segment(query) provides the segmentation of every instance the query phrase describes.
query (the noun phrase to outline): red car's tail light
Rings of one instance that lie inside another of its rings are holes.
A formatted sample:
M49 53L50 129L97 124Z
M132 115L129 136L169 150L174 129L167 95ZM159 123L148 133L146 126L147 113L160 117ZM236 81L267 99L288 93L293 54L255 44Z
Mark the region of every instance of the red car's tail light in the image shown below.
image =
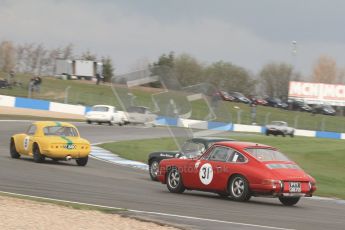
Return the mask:
M262 182L262 184L267 185L271 185L273 189L277 188L278 185L280 189L281 187L282 189L283 184L282 181L278 180L268 179L264 179Z

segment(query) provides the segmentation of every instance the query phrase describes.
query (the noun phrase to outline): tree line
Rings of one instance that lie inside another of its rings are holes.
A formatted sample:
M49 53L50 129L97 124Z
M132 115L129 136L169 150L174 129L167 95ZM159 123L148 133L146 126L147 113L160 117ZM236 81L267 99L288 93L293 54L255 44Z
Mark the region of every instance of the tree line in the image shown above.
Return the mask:
M221 90L230 91L238 91L248 95L257 94L263 96L282 98L286 98L288 94L288 89L289 81L296 80L300 80L323 83L338 84L344 84L345 78L345 71L337 66L335 59L325 55L320 56L315 62L311 76L303 76L295 70L291 64L282 62L272 62L263 66L259 73L255 74L242 67L227 61L219 61L209 64L205 64L189 54L181 54L177 55L173 52L160 55L157 60L149 65L148 68L165 66L172 69L182 86L188 86L204 82L209 82L216 86ZM0 71L6 74L12 71L19 73L29 73L39 75L55 75L56 59L75 59L77 56L79 59L96 61L98 59L97 54L92 53L88 50L80 55L75 54L73 44L68 44L62 47L51 48L47 48L42 44L33 43L15 44L11 41L2 41L0 44ZM106 81L110 81L114 74L114 70L112 61L110 57L101 57L100 60L103 64L103 75ZM151 86L160 87L157 84Z
M75 54L73 44L68 44L62 47L51 48L47 48L41 43L35 43L15 44L11 41L2 41L0 44L0 71L7 74L13 71L17 73L28 73L36 75L41 75L50 76L55 74L56 68L56 59L79 59L96 61L98 60L103 63L103 73L105 80L110 81L114 74L114 70L111 58L109 57L102 57L98 59L97 55L87 51L84 52L80 55Z
M263 66L259 73L255 74L242 67L226 61L219 61L209 64L202 63L194 57L188 54L181 54L176 56L173 51L169 53L160 55L156 62L150 65L151 67L160 67L165 66L171 68L182 86L189 86L203 82L207 82L211 83L220 89L228 92L233 91L241 92L247 95L256 95L287 99L289 83L291 81L305 81L334 84L344 84L345 76L344 71L337 67L336 62L332 57L321 55L316 61L313 67L312 75L308 77L304 76L297 72L291 64L283 62L271 62Z

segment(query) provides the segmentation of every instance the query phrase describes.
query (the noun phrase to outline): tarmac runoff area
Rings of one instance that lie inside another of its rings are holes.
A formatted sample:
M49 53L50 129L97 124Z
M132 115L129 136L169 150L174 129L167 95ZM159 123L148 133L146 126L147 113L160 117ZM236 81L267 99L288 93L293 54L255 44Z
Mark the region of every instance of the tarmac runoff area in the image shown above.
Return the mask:
M143 230L173 230L178 228L172 227L146 221L139 220L134 218L124 217L118 214L109 214L94 210L79 210L54 204L23 199L5 196L0 196L0 215L2 220L0 222L0 229L42 229L63 230L68 229L72 230L87 229L115 229L130 230L134 229ZM14 115L21 115L63 119L84 119L84 116L72 114L27 109L23 109L0 106L0 114L9 116ZM121 158L112 158L110 153L94 146L95 154L98 153L97 157L103 157L103 160L117 162L121 164L130 164L139 168L146 169L145 164L133 162L129 162ZM106 160L105 155L109 157ZM65 218L67 217L74 217L72 218Z
M49 160L43 164L35 164L29 157L16 160L10 158L8 152L8 138L13 134L21 132L27 128L30 122L2 121L0 127L0 191L78 202L122 208L127 210L126 214L135 218L145 218L183 225L188 229L237 229L339 229L343 230L345 225L344 215L345 211L345 205L340 201L336 202L326 199L304 199L295 207L284 207L275 199L253 198L250 202L244 203L234 202L227 199L221 199L215 194L187 191L183 194L172 194L167 191L166 187L158 183L150 181L147 173L141 169L112 164L102 161L91 159L86 168L76 167L74 162L66 163L55 163ZM146 133L150 132L150 138L169 136L169 132L164 127L148 128L87 125L79 122L77 125L82 135L93 143L148 138ZM22 219L31 224L30 211L19 216L15 216L17 221ZM67 227L78 226L78 219L72 217L73 223ZM17 226L12 229L45 229L36 227L30 228ZM46 214L39 219L43 221L54 216ZM125 229L114 223L113 227L104 229ZM1 219L6 215L7 209L0 211ZM66 215L59 219L59 223L65 221ZM55 225L51 224L50 229L57 229ZM131 229L144 229L139 227L131 227ZM0 202L0 207L8 207ZM0 225L0 229L11 229L7 228ZM94 220L87 219L88 224Z
M37 110L29 109L17 108L0 106L0 115L19 115L26 116L45 117L49 118L66 119L79 119L83 120L86 118L82 115L78 115L74 114L63 113L47 111Z

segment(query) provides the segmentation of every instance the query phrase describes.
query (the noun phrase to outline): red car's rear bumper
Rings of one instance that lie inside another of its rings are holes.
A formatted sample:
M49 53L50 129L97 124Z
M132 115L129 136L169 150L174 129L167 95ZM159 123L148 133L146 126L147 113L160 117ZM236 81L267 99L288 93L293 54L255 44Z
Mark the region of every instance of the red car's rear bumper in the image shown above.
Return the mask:
M278 197L285 196L300 196L311 197L312 195L316 190L316 186L311 184L308 182L300 182L301 184L301 191L295 192L291 192L289 189L289 182L280 182L282 183L262 184L251 184L250 187L251 191L255 194L260 195L266 195Z

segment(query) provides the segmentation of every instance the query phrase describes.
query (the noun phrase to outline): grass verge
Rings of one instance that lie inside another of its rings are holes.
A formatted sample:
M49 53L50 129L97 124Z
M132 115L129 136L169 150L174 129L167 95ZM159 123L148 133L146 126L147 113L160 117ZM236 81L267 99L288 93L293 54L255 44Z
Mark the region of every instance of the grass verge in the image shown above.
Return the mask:
M24 120L41 121L53 121L60 120L58 121L82 122L86 120L80 119L74 119L62 118L44 117L37 116L21 115L12 115L0 114L0 120Z
M304 137L287 138L279 137L269 137L261 135L238 135L234 134L230 137L237 140L255 142L265 144L276 147L284 153L291 159L300 165L302 168L316 179L318 188L316 195L322 196L335 197L345 199L345 169L344 165L345 161L344 140L340 140L324 139ZM175 150L176 148L173 139L169 138L128 141L102 144L100 146L124 158L144 162L146 163L149 153L161 150Z

